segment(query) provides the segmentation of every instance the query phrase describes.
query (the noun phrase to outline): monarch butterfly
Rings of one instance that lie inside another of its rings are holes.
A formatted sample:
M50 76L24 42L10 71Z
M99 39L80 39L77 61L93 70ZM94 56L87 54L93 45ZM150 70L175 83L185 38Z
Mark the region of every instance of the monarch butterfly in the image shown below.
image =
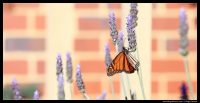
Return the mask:
M109 66L107 70L107 76L111 76L117 73L120 73L124 71L125 72L129 74L132 73L134 73L135 70L138 70L139 65L139 61L137 59L133 58L132 54L131 56L129 49L128 51L124 46L122 51L123 52L121 52L114 58L112 62Z

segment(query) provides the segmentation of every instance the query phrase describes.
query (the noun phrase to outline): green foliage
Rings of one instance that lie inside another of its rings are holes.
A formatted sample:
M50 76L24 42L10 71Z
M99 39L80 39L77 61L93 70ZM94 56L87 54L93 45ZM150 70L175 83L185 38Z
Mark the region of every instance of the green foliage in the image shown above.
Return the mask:
M38 88L36 87L40 84L25 84L27 85L20 86L20 90L22 98L25 99L32 99L34 91ZM12 90L10 85L9 85L4 88L3 89L3 100L9 100L13 99L12 94Z

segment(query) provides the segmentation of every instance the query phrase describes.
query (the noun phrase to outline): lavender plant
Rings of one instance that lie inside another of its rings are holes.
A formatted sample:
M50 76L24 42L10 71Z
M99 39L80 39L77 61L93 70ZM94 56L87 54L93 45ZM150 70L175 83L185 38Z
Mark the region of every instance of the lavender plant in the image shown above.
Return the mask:
M137 49L137 55L138 61L135 65L135 70L136 68L137 72L138 75L141 88L144 99L146 99L144 91L143 81L142 78L142 74L141 68L139 69L140 66L138 65L140 64L139 61L139 55L136 45L137 47L136 37L135 28L137 25L138 16L137 18L138 11L137 8L137 3L131 3L130 7L131 5L130 13L127 18L127 28L128 38L128 42L129 46L128 47L128 51L133 52L135 52ZM118 38L117 35L118 37L118 33L116 29L114 13L112 11L109 15L110 34L112 38L114 46L116 43L117 45L117 47L118 53L122 51L123 49L124 43L123 38L123 34L121 31ZM130 96L132 96L131 98L133 98L133 96L131 93L130 83L128 77L128 75L126 75L127 77L128 84L130 91ZM122 84L123 88L125 88L122 77L124 75L120 74ZM123 90L125 95L126 95L125 90L125 89ZM127 99L127 96L124 97ZM141 72L139 72L140 70Z
M130 50L134 52L137 50L137 54L138 62L139 60L139 53L137 49L137 45L135 32L135 28L137 25L138 16L137 18L138 11L137 8L137 3L131 3L130 7L131 6L129 17L128 15L127 20L127 30L128 34L129 50ZM144 89L142 77L142 71L139 65L139 62L136 64L137 70L136 68L137 72L138 75L141 88L144 99L146 99L144 91Z
M180 22L180 26L179 24L180 28L180 37L181 35L180 44L180 54L183 56L187 56L188 54L188 49L187 51L188 44L188 40L187 36L188 30L189 26L188 28L187 17L185 13L185 10L182 8L180 11L180 20L179 18Z
M180 54L183 56L187 56L188 54L188 49L187 51L188 44L188 40L187 35L189 27L188 26L186 14L184 9L182 8L180 11L180 20L179 18L180 22L180 26L179 24L180 28Z
M66 61L67 59L66 64L66 72L67 76L66 74L67 78L67 82L69 85L70 94L69 99L72 99L72 81L73 83L72 76L73 69L72 66L72 61L70 53L68 52L66 56Z
M63 74L59 74L58 77L58 99L61 100L65 100L65 96L64 87L64 81Z
M106 68L110 67L109 66L112 62L112 60L110 54L110 49L108 43L105 45L105 60ZM112 94L113 99L114 99L114 95L115 95L113 84L112 77L110 77L109 81L110 79L110 83Z
M123 49L123 43L124 45L123 38L123 33L120 33L120 36L118 36L118 33L115 22L115 16L113 11L112 10L109 14L109 21L110 31L110 35L112 39L114 45L118 44L117 45L116 48L119 48L115 50L118 50L118 53L122 51ZM123 79L123 76L120 72L120 79L122 80L120 80L122 84L123 88L124 96L125 94L125 98L127 101L127 95L126 94L125 87Z
M117 44L118 48L118 53L123 51L124 43L124 38L123 40L124 35L122 31L121 33L120 31Z
M119 33L118 42L118 52L121 52L123 49L124 45L124 41L123 36L124 36L123 32L121 32ZM130 83L129 79L128 74L126 74L126 79L128 83L128 88L131 93L131 91ZM132 94L129 95L131 96ZM130 46L130 45L129 44L129 46ZM126 98L127 98L127 97L126 96ZM130 98L131 98L131 97L130 97Z
M57 73L58 87L58 99L60 100L64 100L65 98L64 85L63 81L64 82L63 76L63 72L62 61L61 54L58 54L57 59L57 71L56 75Z
M118 32L116 26L116 22L115 24L116 20L115 15L113 11L112 10L109 14L109 22L110 30L110 34L112 38L113 44L115 45L117 41L118 37Z
M89 100L89 96L86 94L84 82L83 82L80 68L80 65L77 65L76 72L76 83L79 90L83 96L86 100Z
M67 82L72 83L73 79L72 81L72 71L73 73L72 65L72 61L69 51L66 56L67 61L66 64L67 64L66 68L67 66L66 70L67 78Z
M110 67L109 66L112 62L111 56L110 53L110 49L108 43L105 45L105 60L106 68Z
M138 12L137 7L137 3L131 3L131 6L130 13L127 18L127 31L128 35L129 49L130 50L134 52L136 49L136 44L137 46L136 39L135 30L134 30L137 25L137 19L138 21L137 14Z
M128 41L129 47L128 45L128 50L134 52L136 51L136 45L137 45L136 41L136 37L134 28L137 26L137 22L136 22L138 18L137 17L137 11L138 13L136 6L137 8L137 4L135 3L131 3L131 8L130 13L127 18L127 29L128 37ZM130 83L128 75L126 75L127 77L128 85L130 89L130 94L132 100L132 96L131 92L132 92L130 87Z
M62 60L60 52L57 57L57 64L56 68L57 72L56 71L57 77L58 75L63 73Z
M118 53L122 51L123 50L124 42L124 38L123 40L124 35L123 32L120 32L117 40L117 47ZM128 99L126 94L125 85L123 80L123 76L120 72L120 79L123 87L123 91L125 96L125 100L127 100Z
M37 89L34 93L33 98L33 100L39 100L39 93Z
M106 98L106 92L104 90L101 95L97 97L97 100L105 100Z
M185 11L185 9L181 8L180 11L180 15L179 13L180 19L180 37L181 35L180 39L181 37L180 42L180 54L184 57L184 61L185 71L187 79L187 82L189 86L190 91L190 95L191 95L193 99L195 99L194 96L194 94L192 84L190 75L189 71L188 60L187 58L188 52L187 48L188 44L188 37L187 39L188 28L187 17Z
M22 100L22 96L21 96L19 87L17 83L16 79L13 79L11 84L13 96L14 100Z

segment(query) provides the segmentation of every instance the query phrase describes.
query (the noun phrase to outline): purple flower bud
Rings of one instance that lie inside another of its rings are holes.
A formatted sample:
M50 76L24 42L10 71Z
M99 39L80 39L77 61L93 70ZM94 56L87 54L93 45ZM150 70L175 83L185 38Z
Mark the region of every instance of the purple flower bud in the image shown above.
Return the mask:
M22 98L20 94L20 91L16 80L15 77L12 81L11 85L12 89L13 96L15 100L21 100Z
M123 36L124 36L123 32L121 32L119 33L118 42L118 52L122 52L123 50L124 45L124 41Z
M65 98L64 85L64 81L63 74L59 74L58 77L58 99L60 100L64 100Z
M118 32L116 26L116 22L115 24L116 21L115 16L113 11L112 10L109 14L109 22L110 30L110 34L112 38L113 44L115 45L117 41L118 37Z
M79 90L81 93L85 93L85 89L84 82L83 82L80 68L80 65L77 65L76 72L76 80L77 86Z
M62 73L63 69L62 64L62 60L60 52L57 57L57 64L56 69L57 67L57 74L56 72L57 75L61 73Z
M33 98L33 100L39 100L39 93L37 89L34 93Z
M107 43L105 46L105 61L106 67L107 69L110 65L112 61L111 57L110 52L109 44Z
M97 97L97 100L105 100L106 98L106 92L104 90L101 95Z
M72 62L71 57L69 51L66 56L67 60L67 61L66 65L67 64L66 68L67 66L66 70L67 78L67 82L68 82L72 83L73 79L72 81L72 73L73 71L72 66Z

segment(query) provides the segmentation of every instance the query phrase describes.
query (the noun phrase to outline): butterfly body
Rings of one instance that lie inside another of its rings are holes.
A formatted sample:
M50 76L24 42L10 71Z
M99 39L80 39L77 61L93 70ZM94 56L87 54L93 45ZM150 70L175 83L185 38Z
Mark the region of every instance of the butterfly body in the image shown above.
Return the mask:
M130 74L130 73L134 73L137 69L139 65L139 63L136 59L132 57L129 51L128 49L127 51L127 49L123 47L122 53L121 51L115 58L114 58L112 62L109 66L107 70L107 75L110 76L115 75L113 74L124 72Z

